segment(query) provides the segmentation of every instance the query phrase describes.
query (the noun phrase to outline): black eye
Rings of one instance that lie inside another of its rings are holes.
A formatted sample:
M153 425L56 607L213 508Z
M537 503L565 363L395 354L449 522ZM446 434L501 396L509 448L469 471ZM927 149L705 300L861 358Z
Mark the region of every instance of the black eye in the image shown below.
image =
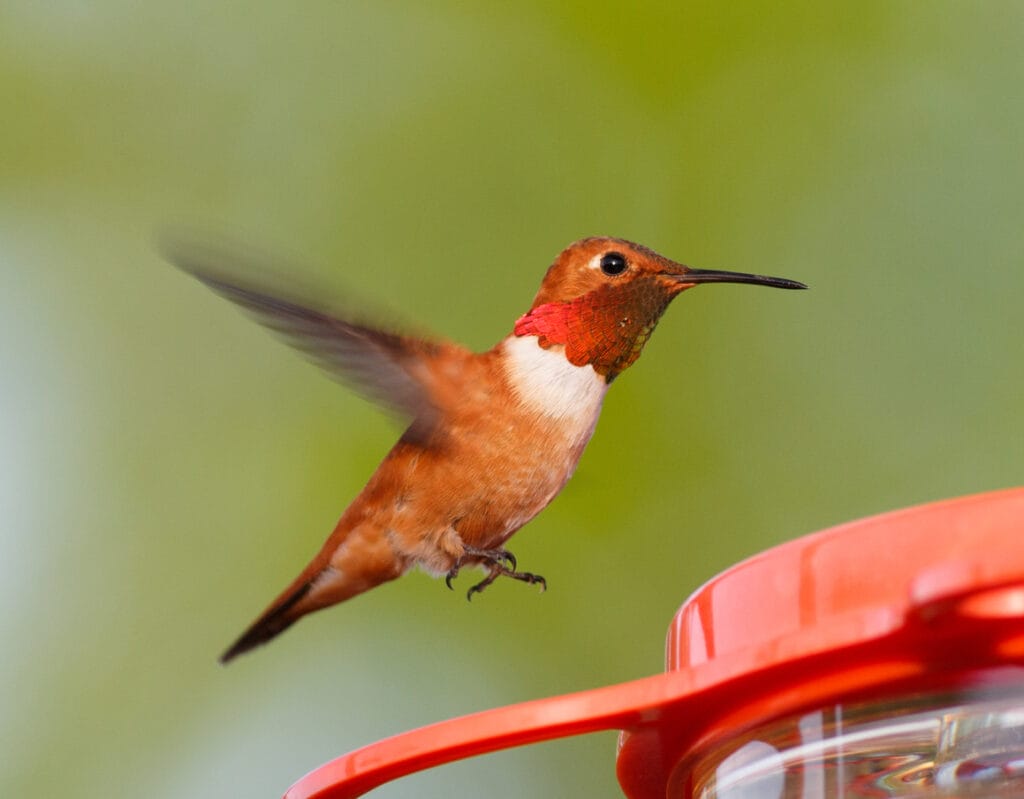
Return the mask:
M621 254L617 252L610 252L603 255L601 259L600 264L603 273L610 276L618 275L624 272L628 266L625 257Z

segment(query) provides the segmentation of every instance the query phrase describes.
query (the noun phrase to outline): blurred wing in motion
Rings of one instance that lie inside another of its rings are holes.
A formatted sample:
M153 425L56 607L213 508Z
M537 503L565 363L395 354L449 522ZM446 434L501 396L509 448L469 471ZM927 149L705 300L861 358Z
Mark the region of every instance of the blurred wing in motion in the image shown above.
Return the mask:
M427 384L429 373L424 365L440 352L442 345L357 324L309 306L223 276L217 265L227 260L239 260L222 251L190 245L164 243L162 249L167 259L219 294L240 306L259 322L276 333L328 372L366 398L386 408L404 420L412 422L405 436L423 444L434 429L438 415Z

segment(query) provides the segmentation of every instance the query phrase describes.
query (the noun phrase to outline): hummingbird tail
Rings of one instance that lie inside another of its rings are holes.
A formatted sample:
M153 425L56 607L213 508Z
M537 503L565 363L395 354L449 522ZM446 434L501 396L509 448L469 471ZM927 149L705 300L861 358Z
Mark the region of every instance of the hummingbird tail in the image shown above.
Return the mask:
M239 655L247 652L271 640L292 625L303 613L295 613L291 612L310 590L313 580L306 579L291 586L254 622L242 634L219 658L220 664L226 664Z
M380 535L376 527L364 527L362 536L348 537L353 528L343 515L336 529L320 551L306 567L219 658L224 665L236 657L273 639L306 614L349 599L382 583L396 578L409 568L409 561L396 558L385 536ZM384 557L379 556L382 543L384 547Z

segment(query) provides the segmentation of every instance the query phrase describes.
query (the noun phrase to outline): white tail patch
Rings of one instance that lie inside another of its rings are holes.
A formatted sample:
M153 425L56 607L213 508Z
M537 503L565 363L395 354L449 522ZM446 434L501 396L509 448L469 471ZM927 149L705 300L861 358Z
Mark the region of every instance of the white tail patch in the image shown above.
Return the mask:
M503 344L504 362L507 376L520 402L530 410L572 425L580 425L580 432L588 438L597 419L608 384L590 365L575 366L564 356L564 346L558 345L545 349L540 346L536 336L510 336Z

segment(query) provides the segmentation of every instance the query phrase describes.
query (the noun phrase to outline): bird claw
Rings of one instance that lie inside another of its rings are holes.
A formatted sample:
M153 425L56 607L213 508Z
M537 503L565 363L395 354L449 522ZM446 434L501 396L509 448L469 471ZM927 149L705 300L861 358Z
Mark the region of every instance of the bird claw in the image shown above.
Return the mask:
M490 549L479 549L471 547L465 547L465 553L460 560L466 559L468 557L481 560L493 567L497 566L502 568L506 568L511 571L515 571L517 567L517 560L514 554L502 548Z
M539 584L543 593L546 589L547 585L544 577L530 573L517 571L517 559L512 553L502 548L490 549L480 549L466 546L464 552L445 575L445 583L449 589L453 589L452 582L458 575L462 567L470 562L486 565L490 571L485 578L471 587L467 592L467 600L471 601L474 594L480 593L499 577L504 576L531 584Z
M543 576L525 572L518 572L500 567L493 570L482 580L470 588L467 592L467 600L470 601L475 593L480 593L491 584L500 576L504 576L530 584L539 584L541 589L541 593L545 592L547 588L546 580Z

